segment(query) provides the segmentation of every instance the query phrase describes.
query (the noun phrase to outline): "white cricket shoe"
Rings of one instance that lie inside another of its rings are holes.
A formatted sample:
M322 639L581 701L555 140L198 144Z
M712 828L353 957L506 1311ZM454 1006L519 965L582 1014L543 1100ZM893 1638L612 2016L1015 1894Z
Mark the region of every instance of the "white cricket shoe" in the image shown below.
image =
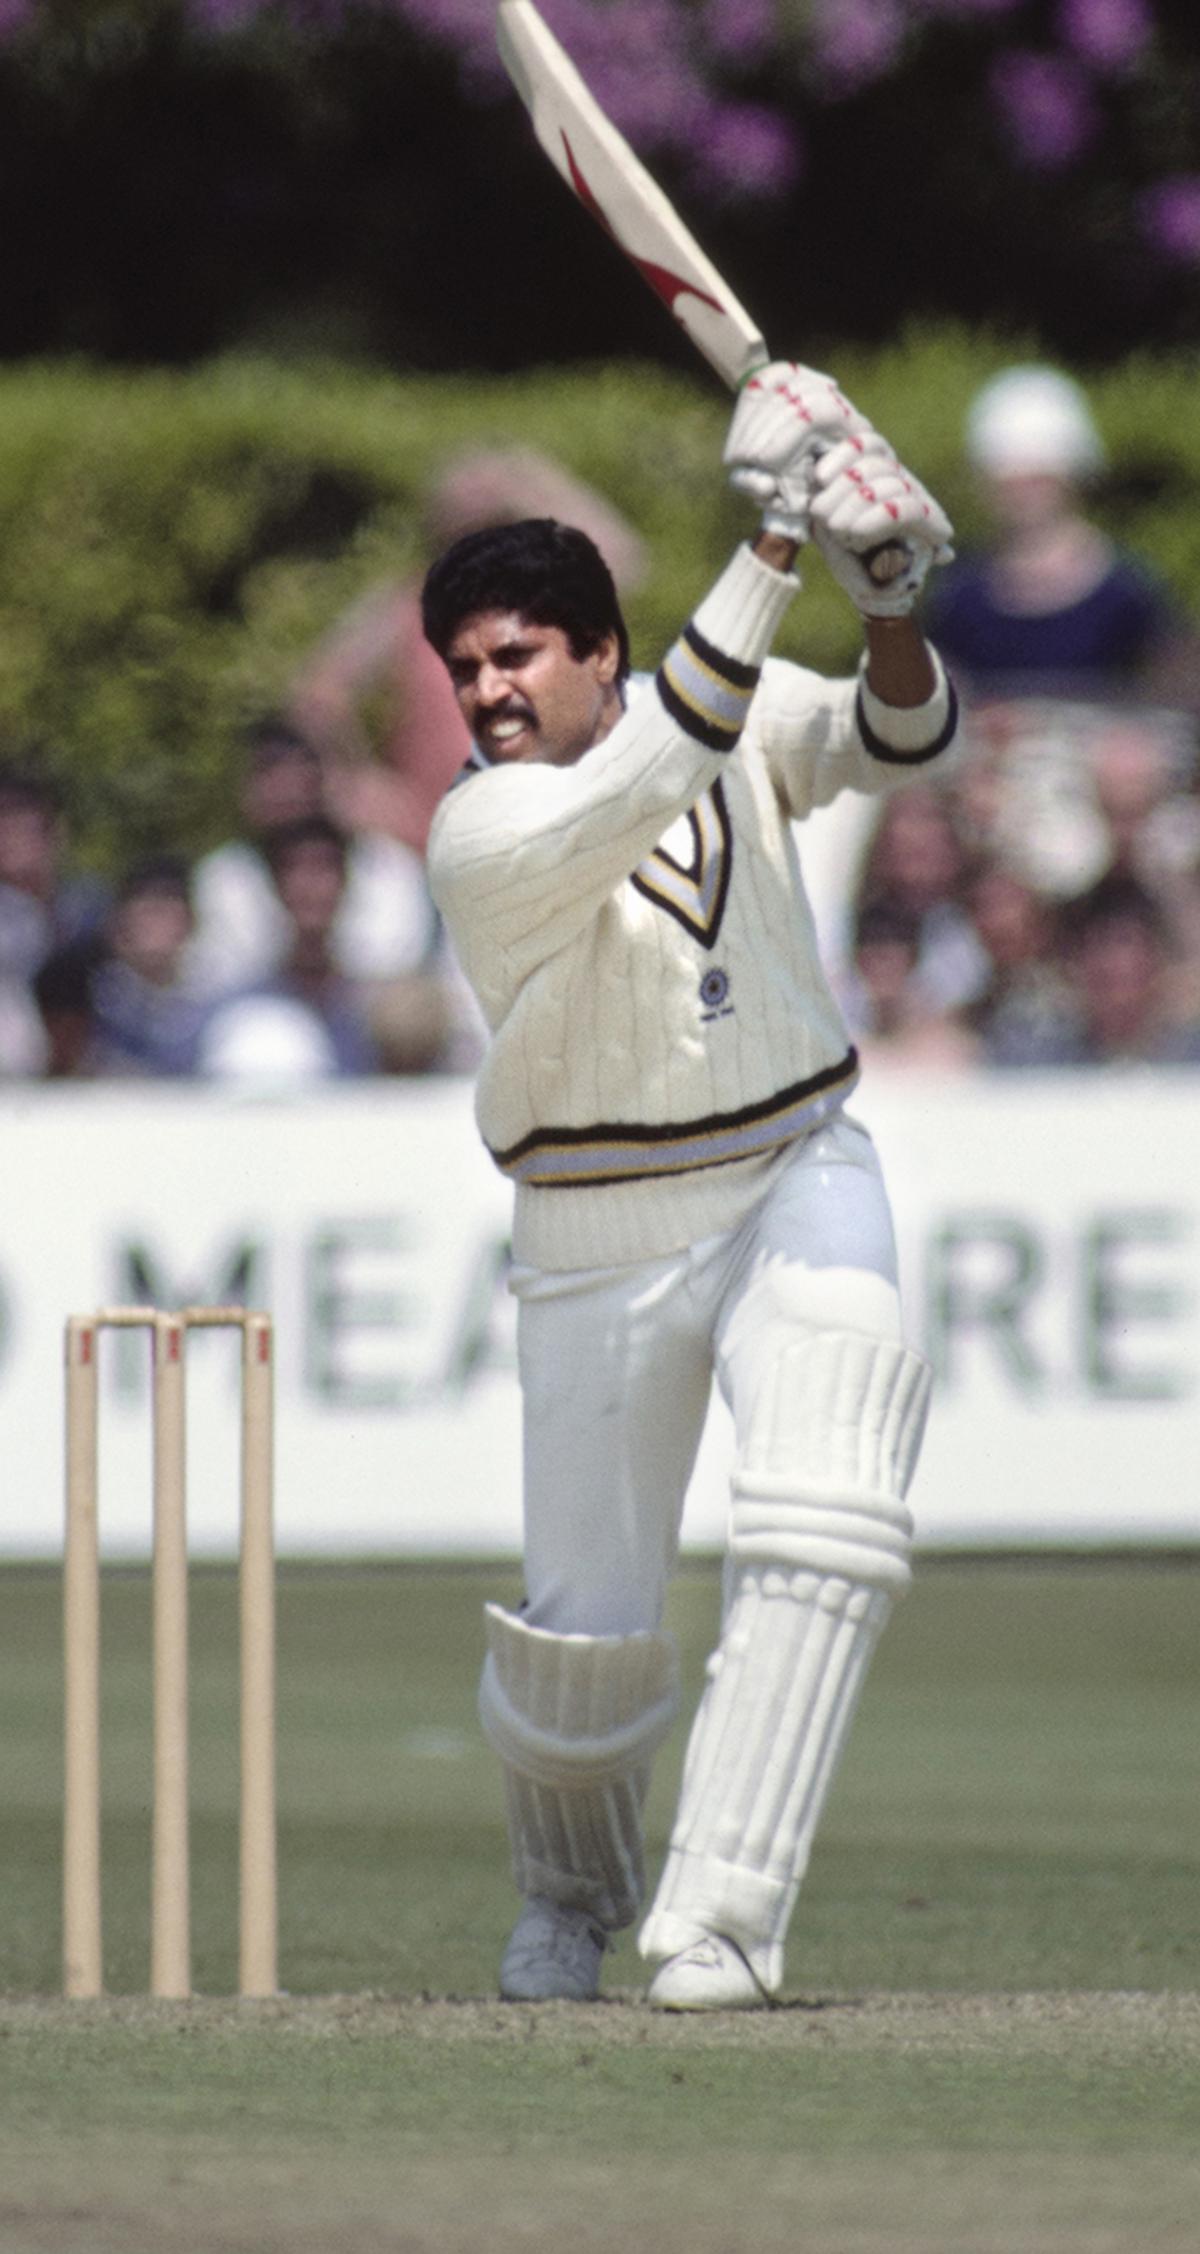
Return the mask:
M505 2000L540 2001L554 1999L590 2001L598 1996L600 1967L608 1939L606 1931L587 1910L558 1904L544 1897L528 1897L509 1939L500 1968L500 1994Z
M760 1984L741 1950L727 1937L716 1935L702 1938L661 1964L647 1990L647 2002L656 2009L680 2011L751 2009L769 2006L772 2000Z

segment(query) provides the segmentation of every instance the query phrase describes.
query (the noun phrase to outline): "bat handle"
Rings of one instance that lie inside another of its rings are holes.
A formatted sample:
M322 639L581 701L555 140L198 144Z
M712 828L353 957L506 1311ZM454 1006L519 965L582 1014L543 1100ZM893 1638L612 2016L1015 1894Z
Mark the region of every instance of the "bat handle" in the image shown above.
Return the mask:
M909 559L908 549L903 542L892 541L882 543L864 552L862 560L872 581L879 587L886 587L906 569Z

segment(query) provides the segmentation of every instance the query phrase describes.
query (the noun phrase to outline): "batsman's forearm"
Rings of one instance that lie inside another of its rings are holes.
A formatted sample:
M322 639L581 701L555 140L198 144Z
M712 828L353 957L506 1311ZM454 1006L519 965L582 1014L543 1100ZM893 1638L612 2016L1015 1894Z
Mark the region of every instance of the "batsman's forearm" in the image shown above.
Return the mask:
M777 533L761 530L750 543L753 551L759 558L777 572L786 573L791 571L798 551L798 543Z
M937 686L937 675L928 645L911 615L887 619L863 618L868 657L866 679L873 693L884 703L902 709L926 704Z

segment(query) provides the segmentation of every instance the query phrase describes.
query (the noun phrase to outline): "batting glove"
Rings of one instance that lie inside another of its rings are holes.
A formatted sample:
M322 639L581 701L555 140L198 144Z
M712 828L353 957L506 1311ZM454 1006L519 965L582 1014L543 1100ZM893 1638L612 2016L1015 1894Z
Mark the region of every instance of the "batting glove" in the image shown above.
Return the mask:
M832 574L864 616L902 617L912 610L930 568L953 560L953 528L937 502L875 433L866 450L852 439L825 452L813 468L814 489L809 506L811 536Z
M763 529L802 544L809 536L809 513L815 464L831 449L847 446L854 452L877 438L870 424L841 392L832 377L793 362L776 362L759 369L741 388L723 455L733 486L761 506Z

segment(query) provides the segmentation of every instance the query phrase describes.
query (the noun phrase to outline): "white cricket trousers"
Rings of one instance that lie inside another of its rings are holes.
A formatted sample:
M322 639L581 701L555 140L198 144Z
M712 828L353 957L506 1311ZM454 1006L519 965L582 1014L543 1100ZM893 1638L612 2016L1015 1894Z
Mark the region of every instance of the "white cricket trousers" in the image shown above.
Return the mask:
M624 1635L658 1628L677 1552L684 1502L708 1408L714 1374L732 1414L739 1453L777 1353L800 1329L821 1328L899 1343L901 1323L893 1226L878 1159L867 1131L843 1114L802 1140L777 1171L763 1196L737 1227L667 1256L630 1266L556 1273L518 1267L511 1282L518 1301L518 1356L524 1406L525 1617L530 1625L561 1634Z

